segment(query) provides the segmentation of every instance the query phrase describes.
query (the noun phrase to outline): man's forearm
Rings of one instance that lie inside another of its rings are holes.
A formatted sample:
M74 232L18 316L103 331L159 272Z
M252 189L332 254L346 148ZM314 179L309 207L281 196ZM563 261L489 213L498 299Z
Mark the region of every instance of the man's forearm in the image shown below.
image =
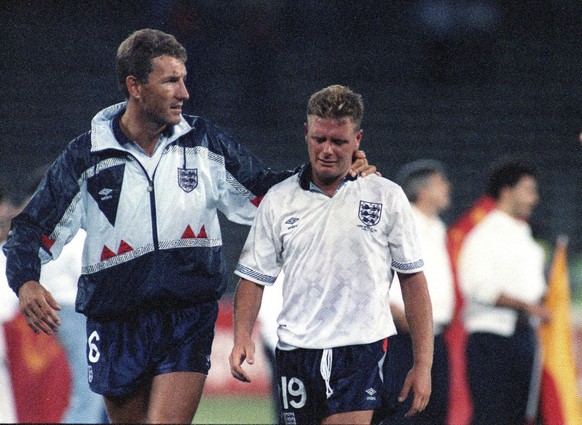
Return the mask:
M243 278L239 282L235 293L234 304L234 332L235 342L241 338L245 339L250 337L252 330L260 309L264 287Z
M550 311L545 308L542 304L525 302L509 296L502 294L497 298L495 305L501 307L512 309L520 313L525 314L529 316L538 317L542 320L542 323L549 321L551 319L551 315Z
M423 273L415 273L409 275L399 274L401 285L402 294L405 306L406 318L410 331L413 346L414 360L415 364L431 367L433 358L434 342L432 311L431 303L425 277Z

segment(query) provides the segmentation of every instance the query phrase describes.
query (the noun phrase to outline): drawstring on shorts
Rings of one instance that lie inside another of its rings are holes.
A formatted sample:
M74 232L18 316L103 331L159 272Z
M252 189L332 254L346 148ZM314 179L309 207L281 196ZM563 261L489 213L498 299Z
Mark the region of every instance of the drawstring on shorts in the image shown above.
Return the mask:
M322 358L320 366L320 371L321 375L325 382L326 386L326 397L329 399L333 393L333 390L330 385L330 380L332 367L333 349L324 349L323 351Z

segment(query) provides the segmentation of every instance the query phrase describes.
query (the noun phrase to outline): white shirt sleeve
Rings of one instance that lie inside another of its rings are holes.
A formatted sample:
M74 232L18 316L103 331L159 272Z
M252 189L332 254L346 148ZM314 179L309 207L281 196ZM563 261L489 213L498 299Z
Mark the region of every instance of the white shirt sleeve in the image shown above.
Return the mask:
M393 192L394 196L393 204L390 211L391 217L391 226L387 238L389 242L390 252L392 258L392 262L391 266L395 271L403 273L415 273L423 270L424 264L417 235L416 226L413 218L410 204L401 188L399 188Z
M273 285L281 269L281 244L274 228L271 207L271 198L268 193L264 198L260 205L244 246L234 273L239 276L261 285Z

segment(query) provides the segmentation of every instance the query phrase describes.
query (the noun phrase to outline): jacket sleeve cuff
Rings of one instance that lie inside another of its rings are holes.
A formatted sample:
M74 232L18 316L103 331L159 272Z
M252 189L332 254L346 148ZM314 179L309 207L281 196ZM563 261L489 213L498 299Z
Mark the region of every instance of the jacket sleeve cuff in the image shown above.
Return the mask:
M30 272L24 273L18 276L13 277L9 282L9 285L18 297L20 288L28 281L38 281L40 277L39 275L31 271Z

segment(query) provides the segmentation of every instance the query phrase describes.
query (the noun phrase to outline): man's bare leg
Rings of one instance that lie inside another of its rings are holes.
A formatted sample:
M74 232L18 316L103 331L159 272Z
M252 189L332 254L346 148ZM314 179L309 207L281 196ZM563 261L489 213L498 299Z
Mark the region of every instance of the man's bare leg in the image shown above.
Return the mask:
M191 424L200 402L206 378L205 374L194 372L174 372L155 376L153 380L150 395L149 405L146 423L182 423Z
M104 396L105 406L111 423L145 423L147 414L149 392L149 388L138 391L138 393L125 397L110 397Z

